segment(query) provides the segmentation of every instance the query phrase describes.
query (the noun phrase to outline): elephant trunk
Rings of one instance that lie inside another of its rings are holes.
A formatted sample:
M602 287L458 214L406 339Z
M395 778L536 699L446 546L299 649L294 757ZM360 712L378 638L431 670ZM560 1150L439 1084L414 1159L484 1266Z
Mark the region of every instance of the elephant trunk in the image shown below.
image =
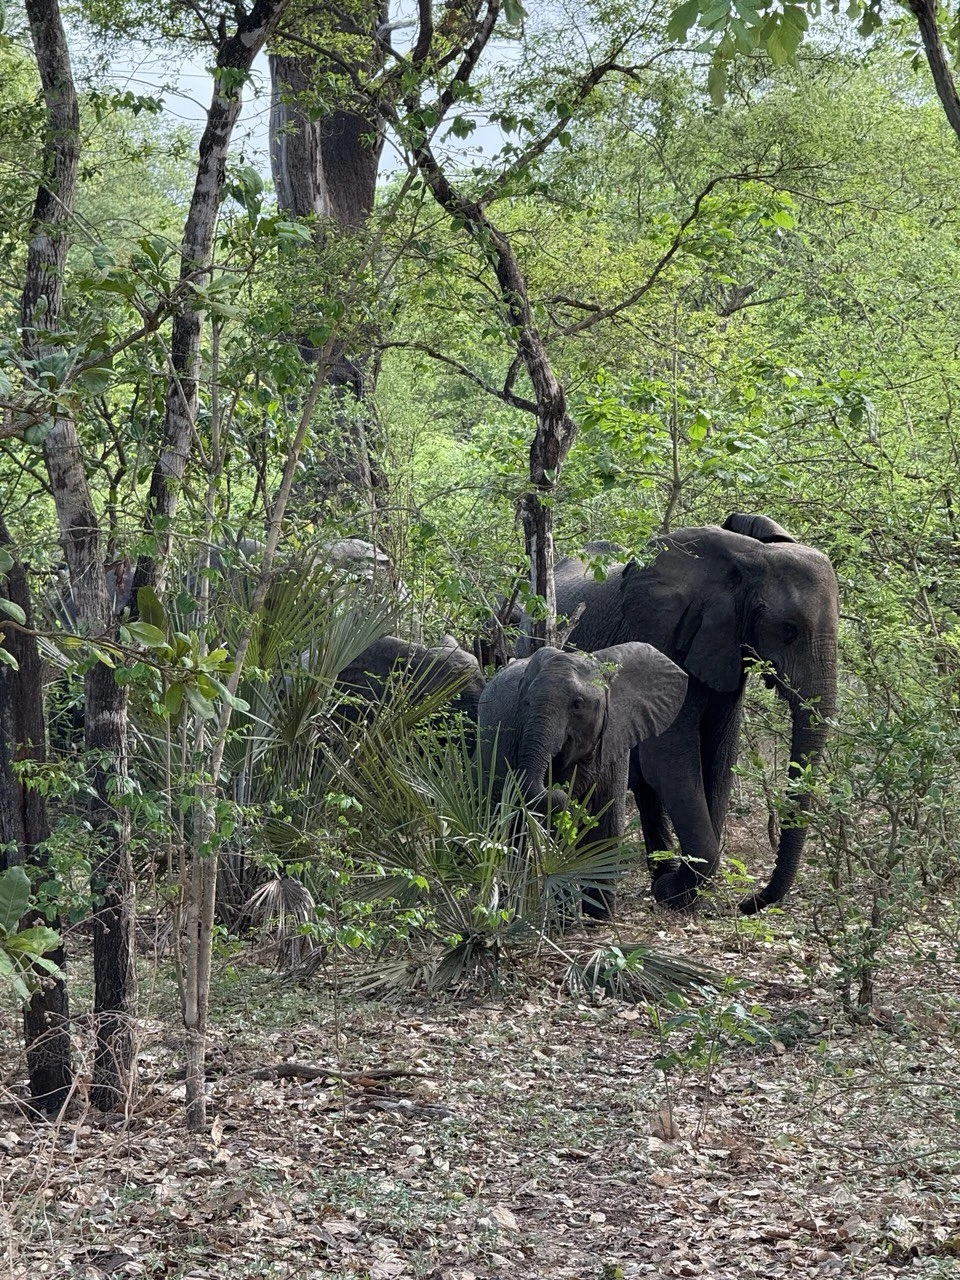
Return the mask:
M794 782L801 777L805 766L815 764L822 753L828 732L824 719L832 715L835 709L836 691L835 667L831 662L827 678L815 693L801 695L787 694L793 706L789 778ZM806 832L805 815L812 806L812 793L807 789L791 796L781 829L774 871L766 887L758 893L742 901L738 906L742 914L751 915L782 900L793 886L801 862ZM816 708L811 708L810 701L816 701Z
M522 748L518 755L517 770L524 800L541 812L548 807L557 810L566 807L566 796L562 789L554 788L548 795L547 786L549 766L556 752L554 744L549 740L551 735L544 729L531 728L525 731Z

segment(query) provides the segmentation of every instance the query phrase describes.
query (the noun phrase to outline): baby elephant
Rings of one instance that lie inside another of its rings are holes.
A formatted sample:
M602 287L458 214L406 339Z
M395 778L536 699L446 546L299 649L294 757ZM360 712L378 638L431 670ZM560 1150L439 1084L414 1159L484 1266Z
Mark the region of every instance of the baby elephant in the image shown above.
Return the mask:
M481 756L485 770L489 770L496 741L497 783L502 788L506 764L515 772L526 801L543 804L548 785L573 782L573 796L600 818L585 843L619 838L623 835L630 749L640 742L663 733L678 715L687 691L687 676L677 665L647 643L624 643L588 655L545 648L502 669L485 687L479 701ZM611 918L616 897L611 883L584 896L584 913L602 919Z

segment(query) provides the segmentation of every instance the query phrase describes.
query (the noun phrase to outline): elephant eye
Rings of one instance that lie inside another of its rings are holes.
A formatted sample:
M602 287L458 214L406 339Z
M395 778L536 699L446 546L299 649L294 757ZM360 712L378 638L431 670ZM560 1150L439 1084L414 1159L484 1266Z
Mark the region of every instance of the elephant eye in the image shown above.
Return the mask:
M799 628L793 623L788 622L783 624L782 633L782 638L785 644L792 644L797 638L799 634Z
M572 700L571 709L575 711L579 711L583 709L584 701L582 697L577 697Z

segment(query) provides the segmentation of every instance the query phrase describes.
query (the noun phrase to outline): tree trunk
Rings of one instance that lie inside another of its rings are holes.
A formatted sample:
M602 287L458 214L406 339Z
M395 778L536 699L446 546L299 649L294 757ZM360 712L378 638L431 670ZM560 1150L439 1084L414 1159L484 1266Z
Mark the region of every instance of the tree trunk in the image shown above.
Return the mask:
M209 273L225 179L226 161L232 134L242 106L241 90L235 72L247 73L288 4L288 0L258 0L248 15L237 6L238 24L235 34L221 39L217 53L213 95L199 147L196 180L185 226L181 252L180 282L203 283ZM154 545L151 553L139 558L131 596L144 584L162 589L181 486L191 451L197 410L200 366L201 313L187 303L174 319L170 350L172 373L166 398L162 448L153 471L148 498L149 523Z
M960 99L939 28L937 0L907 0L908 6L916 18L922 42L936 90L948 122L960 140Z
M319 53L270 55L272 94L270 126L271 167L280 208L292 218L316 217L318 241L328 234L331 222L346 235L363 229L374 207L377 172L384 139L383 120L341 108L319 116L310 108L325 74L334 69ZM322 468L297 484L297 498L317 515L326 515L330 507L347 509L358 504L369 514L369 534L376 539L377 512L386 507L387 481L379 461L378 432L374 414L368 408L375 390L376 364L369 351L349 354L343 341L335 340L324 350L329 385L342 408L333 424L340 437ZM371 32L387 21L387 6L380 0L368 0L368 21ZM304 336L300 347L305 361L317 360L318 349ZM379 53L355 70L368 75Z
M43 764L46 758L41 659L35 637L27 632L11 630L5 635L4 646L17 661L17 669L0 666L0 842L10 850L4 860L8 866L18 861L40 872L32 877L34 888L46 872L46 845L50 832L44 796L15 777L14 762L28 760ZM73 1078L72 1072L68 993L64 979L41 974L41 985L22 1012L31 1098L37 1108L51 1114L59 1114L70 1094ZM32 625L30 596L25 569L17 560L5 579L4 595L24 610L28 627ZM63 945L48 956L62 970L66 962ZM31 912L24 922L25 927L48 922L40 912ZM7 529L0 516L0 546L13 546Z
M133 1059L132 1020L135 1013L136 993L133 967L123 957L132 957L132 899L126 820L112 807L110 787L122 792L126 774L126 695L104 663L96 663L85 680L85 746L94 754L90 818L97 851L92 879L95 894L100 887L106 892L106 917L98 917L98 935L109 929L109 946L95 945L95 1017L97 1040L92 1095L97 1106L109 1107L128 1092ZM59 352L55 335L61 321L63 280L79 155L79 116L67 42L57 0L25 0L46 105L46 168L34 208L21 308L25 356L32 361ZM87 479L83 454L73 420L60 414L44 442L44 454L68 567L74 605L80 626L90 636L113 635L115 626L104 573L99 524Z
M97 1040L91 1099L100 1110L109 1110L121 1103L132 1091L135 1048L133 1020L136 1014L136 976L134 960L135 886L129 848L129 810L116 804L116 796L123 796L128 769L127 752L127 690L116 682L112 669L99 662L87 673L85 681L85 747L92 762L94 793L91 800L91 822L95 832L102 833L91 880L95 903L94 934L95 1017Z

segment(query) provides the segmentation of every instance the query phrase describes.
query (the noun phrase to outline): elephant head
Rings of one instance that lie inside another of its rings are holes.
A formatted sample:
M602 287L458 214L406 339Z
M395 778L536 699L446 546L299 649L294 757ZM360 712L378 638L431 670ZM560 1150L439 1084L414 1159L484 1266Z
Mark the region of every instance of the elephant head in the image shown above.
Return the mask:
M482 673L473 654L461 648L453 637L445 636L440 645L430 648L392 636L382 636L338 673L337 682L369 703L375 703L392 696L396 682L407 682L410 695L417 700L449 694L450 710L462 712L475 721L479 698L484 685Z
M636 743L663 732L677 716L686 694L687 678L672 661L645 643L626 643L585 655L545 647L500 671L481 694L479 712L485 763L489 766L494 738L498 735L498 756L516 770L524 796L530 802L543 802L551 771L555 782L566 782L577 772L579 793L603 781Z
M834 714L836 703L836 661L839 609L837 579L827 556L797 542L776 523L763 516L732 515L724 526L684 529L659 541L659 552L650 564L627 564L621 579L619 638L641 638L650 641L711 690L733 694L742 688L749 660L768 663L769 679L792 709L790 776L796 780L821 755L827 732L825 720ZM801 860L805 833L801 817L812 801L807 791L792 796L793 815L783 825L773 875L764 890L740 904L747 915L782 899L791 888ZM657 883L658 898L670 887Z

